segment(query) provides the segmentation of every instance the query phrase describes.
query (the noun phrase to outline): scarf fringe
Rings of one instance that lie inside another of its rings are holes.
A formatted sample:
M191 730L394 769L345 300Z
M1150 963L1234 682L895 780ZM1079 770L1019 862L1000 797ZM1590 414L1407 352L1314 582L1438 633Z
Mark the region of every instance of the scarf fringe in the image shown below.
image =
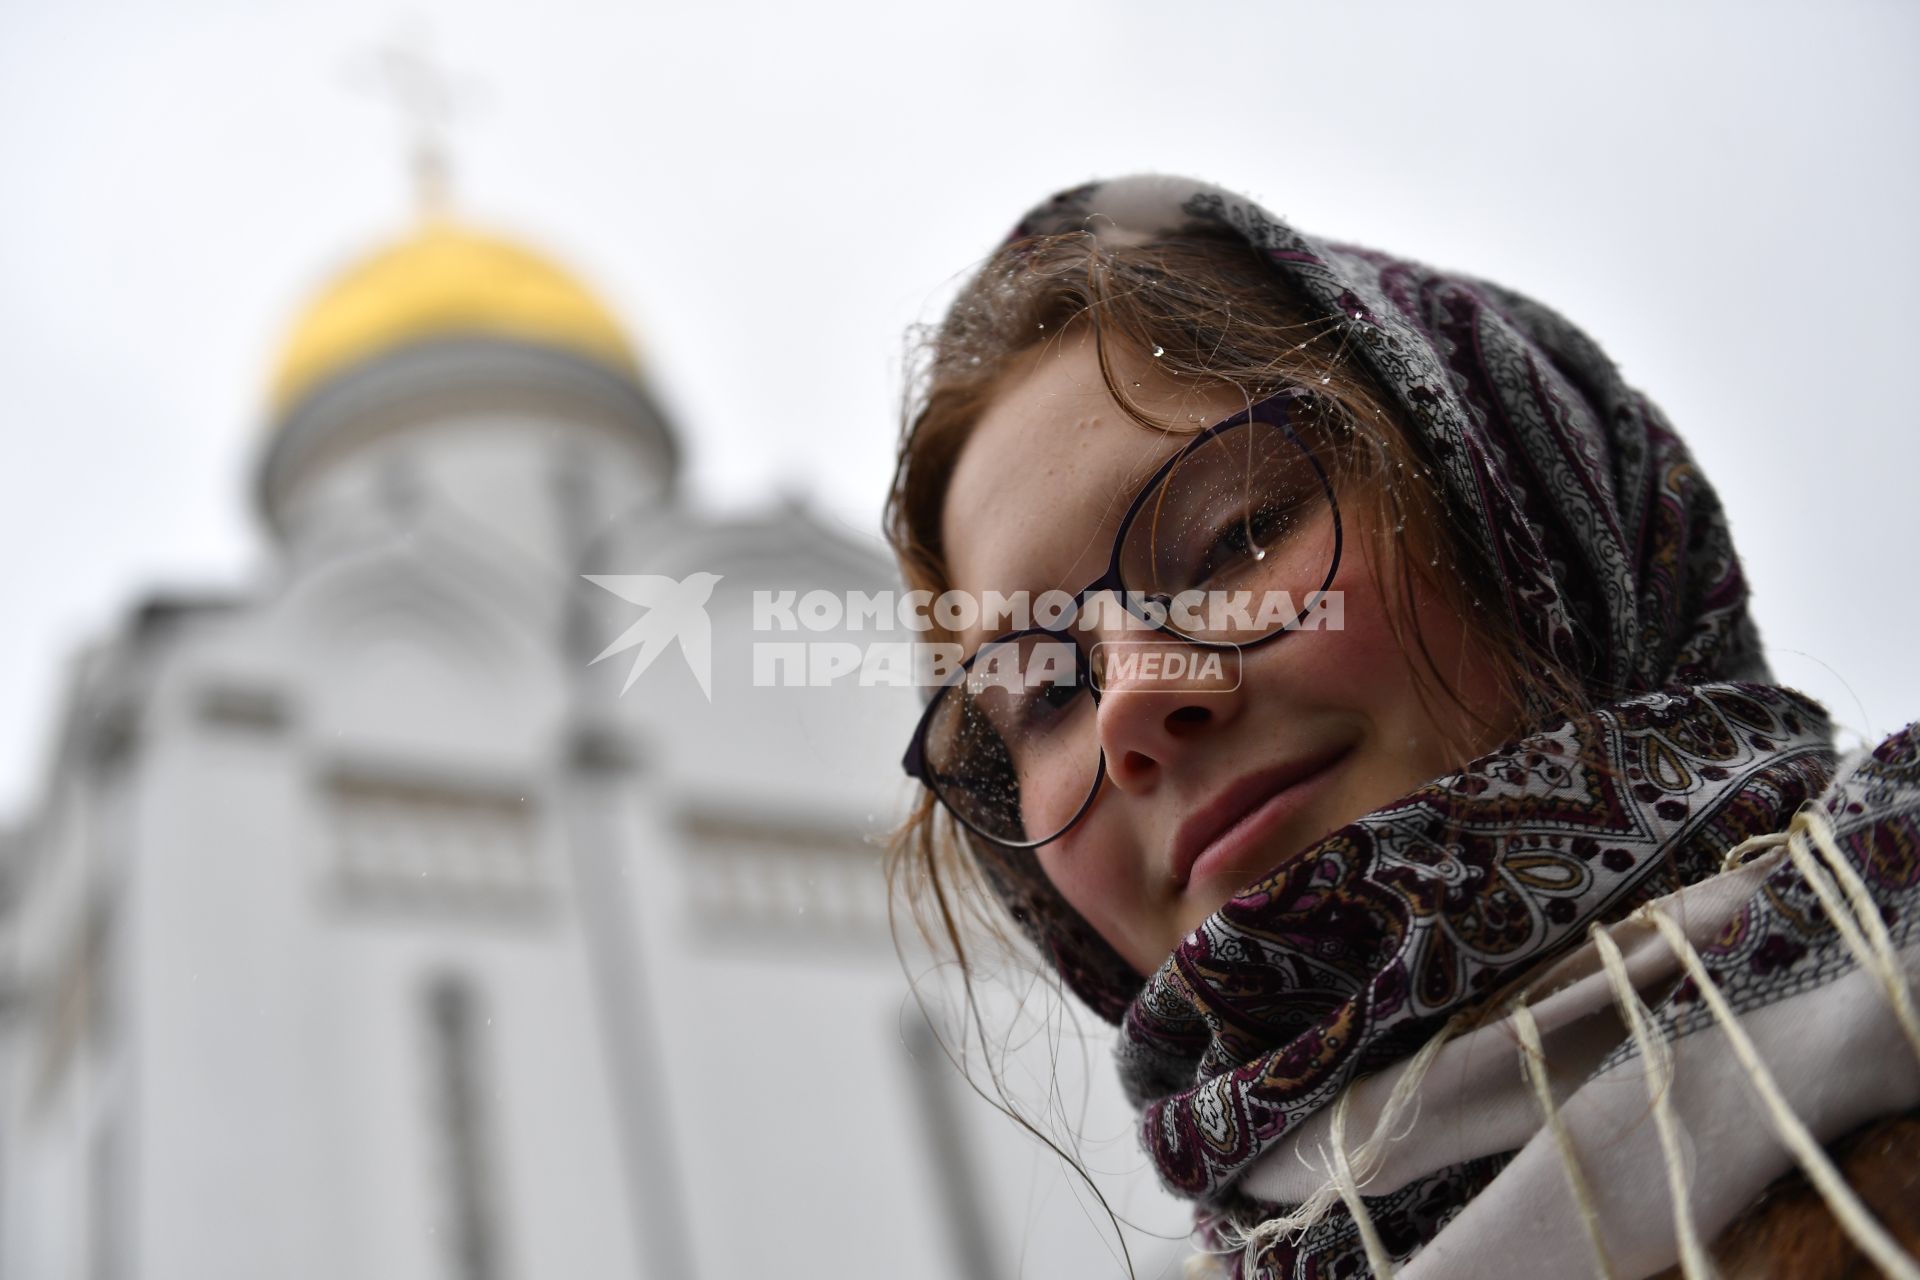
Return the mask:
M1321 1147L1329 1180L1290 1214L1264 1220L1243 1235L1223 1227L1224 1253L1242 1252L1250 1262L1282 1235L1303 1233L1323 1219L1335 1203L1344 1203L1360 1228L1376 1273L1387 1258L1382 1245L1377 1258L1374 1251L1379 1243L1357 1189L1375 1176L1391 1144L1403 1137L1417 1120L1420 1085L1443 1047L1474 1020L1466 1013L1454 1016L1416 1053L1396 1083L1365 1141L1349 1155L1343 1138L1353 1083L1346 1086L1336 1100L1332 1114L1332 1153Z
M1671 1087L1673 1072L1671 1048L1654 1024L1652 1014L1632 984L1617 944L1600 924L1595 924L1588 933L1603 962L1616 1001L1625 1015L1630 1032L1643 1060L1648 1066L1646 1081L1672 1202L1681 1269L1687 1280L1713 1280L1717 1273L1708 1258L1693 1218L1688 1172L1681 1144L1681 1131L1672 1106Z
M1744 1069L1773 1128L1856 1247L1894 1280L1920 1280L1920 1267L1876 1221L1790 1106L1690 939L1672 917L1648 903L1628 918L1652 923L1692 979ZM1911 1046L1920 1058L1920 1021L1915 1018L1912 994L1878 909L1862 879L1840 849L1827 814L1811 804L1798 811L1786 831L1745 841L1729 854L1726 866L1736 865L1753 852L1782 845L1859 965L1877 978ZM1630 982L1613 941L1596 924L1591 935L1600 950L1615 1000L1624 1012L1641 1055L1650 1065L1648 1083L1675 1208L1682 1272L1690 1279L1714 1274L1701 1249L1685 1196L1685 1170L1666 1096L1671 1080L1671 1058ZM1548 1089L1537 1025L1523 1003L1517 1003L1513 1015L1523 1043L1523 1062L1556 1140L1601 1276L1610 1279L1613 1272L1598 1227L1597 1209L1574 1147ZM1837 880L1846 895L1844 903L1831 880Z
M1565 1122L1553 1098L1548 1077L1544 1047L1536 1022L1529 1008L1521 998L1514 1003L1511 1016L1520 1039L1522 1065L1539 1101L1547 1124L1554 1136L1585 1231L1594 1254L1598 1280L1618 1280L1604 1243L1596 1203Z
M1418 1089L1443 1046L1471 1021L1457 1014L1410 1060L1365 1141L1349 1154L1344 1135L1355 1081L1341 1090L1330 1117L1329 1145L1319 1148L1329 1180L1291 1213L1264 1220L1244 1234L1223 1227L1220 1248L1189 1261L1189 1277L1216 1275L1218 1259L1236 1252L1250 1274L1265 1250L1285 1234L1299 1235L1325 1218L1335 1202L1345 1205L1360 1235L1372 1273L1383 1280L1396 1272L1359 1190L1376 1173L1389 1145L1417 1120ZM1772 1127L1856 1247L1893 1280L1920 1280L1920 1266L1878 1223L1792 1109L1693 944L1675 919L1649 903L1626 918L1653 925L1691 978L1740 1063ZM1825 811L1810 803L1797 812L1786 830L1754 837L1728 851L1723 870L1782 846L1859 965L1877 979L1904 1034L1920 1059L1920 1015L1887 928L1864 881L1844 855ZM1641 1057L1648 1065L1647 1086L1674 1209L1680 1268L1687 1280L1712 1280L1717 1275L1693 1219L1682 1130L1672 1107L1673 1058L1668 1042L1631 980L1620 951L1604 927L1596 923L1589 931L1615 999ZM1597 1280L1618 1280L1604 1242L1597 1202L1564 1119L1554 1101L1540 1031L1523 994L1509 1007L1524 1072L1552 1133L1593 1255Z
M1902 974L1886 924L1863 879L1839 848L1830 822L1823 810L1809 804L1796 813L1787 833L1787 848L1797 870L1814 891L1834 926L1863 969L1876 975L1887 992L1890 1005L1917 1057L1920 1057L1920 1016L1916 1015L1912 993ZM1841 903L1828 876L1829 870L1845 890L1846 904ZM1826 864L1824 870L1807 847L1809 840Z
M1688 972L1714 1014L1754 1088L1773 1127L1855 1245L1893 1280L1920 1280L1920 1267L1872 1216L1845 1181L1819 1143L1787 1105L1771 1072L1766 1068L1736 1014L1713 981L1699 955L1677 923L1664 913L1643 908L1641 913L1655 925ZM1881 975L1903 987L1899 974Z

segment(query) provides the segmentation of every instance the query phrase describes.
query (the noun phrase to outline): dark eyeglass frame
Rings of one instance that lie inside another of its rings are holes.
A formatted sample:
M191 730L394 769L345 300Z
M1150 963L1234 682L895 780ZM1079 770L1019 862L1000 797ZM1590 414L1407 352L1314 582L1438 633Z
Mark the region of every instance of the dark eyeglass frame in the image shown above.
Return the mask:
M1006 644L1038 633L1079 646L1072 634L1088 598L1104 591L1113 591L1124 609L1153 629L1200 648L1246 650L1290 634L1330 588L1342 558L1343 532L1334 484L1318 458L1294 430L1287 404L1307 398L1306 390L1291 386L1202 431L1165 462L1137 491L1119 525L1106 571L1074 594L1071 612L1052 626L1034 626L1001 634L983 642L927 702L902 760L904 773L922 783L954 818L976 834L1004 849L1031 849L1047 844L1071 830L1091 807L1106 777L1104 746L1100 748L1093 785L1075 813L1059 830L1038 840L1010 842L980 829L942 795L926 757L925 738L944 697L958 684L965 682L978 659ZM1257 422L1280 428L1308 460L1323 487L1334 524L1334 548L1325 579L1286 625L1246 642L1204 640L1173 629L1167 616L1157 621L1140 610L1121 577L1122 552L1135 521L1149 499L1175 469L1209 441L1230 430ZM1089 693L1096 708L1102 698L1098 681L1088 680Z

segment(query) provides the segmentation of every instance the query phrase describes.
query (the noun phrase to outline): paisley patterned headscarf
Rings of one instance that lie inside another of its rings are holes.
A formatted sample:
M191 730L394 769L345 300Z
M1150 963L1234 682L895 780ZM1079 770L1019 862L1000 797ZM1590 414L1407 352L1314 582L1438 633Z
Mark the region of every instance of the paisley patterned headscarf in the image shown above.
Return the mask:
M1748 607L1748 592L1719 501L1668 422L1585 335L1555 313L1505 288L1361 249L1312 240L1243 198L1186 180L1138 177L1068 190L1026 215L1013 238L1075 231L1128 242L1199 226L1237 232L1326 322L1346 326L1346 347L1425 443L1447 503L1498 571L1506 609L1534 647L1579 676L1592 711L1537 731L1346 825L1251 885L1195 930L1145 983L1054 891L1031 859L988 867L996 890L1072 989L1119 1028L1118 1061L1149 1154L1167 1188L1198 1202L1204 1238L1224 1253L1254 1225L1294 1206L1248 1192L1287 1179L1245 1175L1288 1145L1356 1079L1403 1061L1453 1021L1641 905L1716 877L1729 849L1787 825L1801 805L1818 804L1901 930L1915 917L1920 760L1911 732L1889 739L1846 787L1828 788L1837 767L1823 708L1772 681ZM1707 950L1748 1010L1833 979L1853 966L1786 866L1760 886ZM1509 1148L1438 1166L1365 1203L1396 1261L1414 1256L1513 1160ZM1308 1232L1273 1238L1228 1259L1238 1275L1340 1276L1360 1271L1362 1242L1339 1204ZM1668 1033L1686 1023L1681 992L1655 1011Z

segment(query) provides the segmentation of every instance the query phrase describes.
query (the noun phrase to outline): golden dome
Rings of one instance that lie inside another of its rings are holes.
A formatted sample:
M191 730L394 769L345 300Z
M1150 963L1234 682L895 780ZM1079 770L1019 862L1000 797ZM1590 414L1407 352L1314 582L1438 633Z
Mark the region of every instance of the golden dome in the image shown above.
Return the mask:
M630 373L637 371L633 347L613 315L576 279L540 255L514 242L456 225L443 217L428 217L414 234L361 260L328 286L302 314L282 352L270 388L274 412L285 411L300 395L348 367L420 339L464 335L507 337L566 349Z

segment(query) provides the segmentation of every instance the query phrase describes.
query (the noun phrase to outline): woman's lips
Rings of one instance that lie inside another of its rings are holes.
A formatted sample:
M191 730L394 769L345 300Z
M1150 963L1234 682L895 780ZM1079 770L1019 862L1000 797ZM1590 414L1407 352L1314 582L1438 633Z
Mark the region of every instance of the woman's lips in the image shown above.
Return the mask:
M1243 875L1258 874L1268 866L1250 867L1245 864L1273 833L1292 823L1321 790L1351 748L1345 745L1299 760L1262 770L1235 781L1189 816L1179 827L1173 846L1172 875L1176 890L1184 892L1192 881L1209 881L1230 870Z

